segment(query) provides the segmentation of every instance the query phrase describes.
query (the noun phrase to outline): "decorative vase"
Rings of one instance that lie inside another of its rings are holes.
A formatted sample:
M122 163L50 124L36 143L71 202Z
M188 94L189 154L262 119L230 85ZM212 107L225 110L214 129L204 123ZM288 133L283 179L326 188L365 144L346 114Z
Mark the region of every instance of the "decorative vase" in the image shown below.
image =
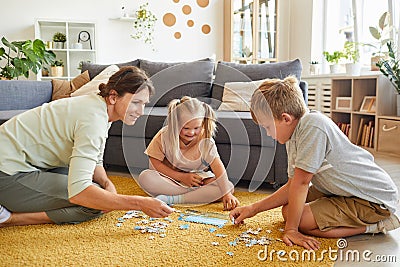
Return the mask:
M64 42L54 42L54 49L64 49Z
M357 62L358 63L349 63L345 64L346 70L346 74L352 76L359 76L361 72L361 64Z
M399 116L400 118L400 94L398 94L396 95L397 105L397 116Z
M62 66L52 66L51 69L51 76L54 77L62 77L63 75L64 67Z

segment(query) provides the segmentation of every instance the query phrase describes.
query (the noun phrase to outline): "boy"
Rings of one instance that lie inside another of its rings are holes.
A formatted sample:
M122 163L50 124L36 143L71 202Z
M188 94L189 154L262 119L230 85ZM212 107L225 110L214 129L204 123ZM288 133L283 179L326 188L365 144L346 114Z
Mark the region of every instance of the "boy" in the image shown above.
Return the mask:
M273 79L264 82L253 94L251 101L251 112L254 121L266 130L267 134L280 143L286 145L288 157L288 182L276 192L262 200L245 207L239 207L230 212L230 217L235 219L235 224L239 224L245 219L253 216L260 212L282 206L282 213L286 223L283 240L289 246L296 244L315 251L321 245L317 240L303 234L320 237L335 238L355 235L363 233L373 233L386 232L400 227L400 220L394 215L398 202L398 191L390 176L383 170L375 164L373 156L365 150L351 143L335 124L332 120L317 112L308 112L306 107L296 78L288 76L285 80Z

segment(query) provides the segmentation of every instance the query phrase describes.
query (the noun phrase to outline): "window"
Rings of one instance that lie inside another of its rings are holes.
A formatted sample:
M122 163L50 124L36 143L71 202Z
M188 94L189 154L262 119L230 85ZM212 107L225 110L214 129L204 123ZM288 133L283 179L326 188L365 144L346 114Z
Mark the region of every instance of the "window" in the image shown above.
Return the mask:
M399 52L400 38L398 32L400 25L400 0L324 0L313 5L314 10L313 25L316 25L314 21L322 24L322 31L313 31L312 42L313 51L311 53L311 60L318 60L326 63L322 55L323 50L331 52L338 50L342 50L346 40L369 44L371 44L378 47L364 46L360 46L360 61L367 69L370 65L370 60L372 53L376 52L379 46L376 39L373 38L369 30L370 26L378 27L378 22L381 15L388 10L391 15L391 20L394 29L391 33L391 37L394 41ZM327 66L324 66L324 70L327 70Z

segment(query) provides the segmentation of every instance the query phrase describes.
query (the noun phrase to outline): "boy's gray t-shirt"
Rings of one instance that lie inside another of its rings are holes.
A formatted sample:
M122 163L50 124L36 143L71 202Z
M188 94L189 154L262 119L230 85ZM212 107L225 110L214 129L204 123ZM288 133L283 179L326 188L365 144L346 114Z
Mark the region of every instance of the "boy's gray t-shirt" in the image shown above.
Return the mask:
M312 111L304 115L299 121L290 139L286 142L286 146L288 157L288 174L291 179L294 175L294 168L296 167L314 174L311 183L320 191L328 195L336 195L349 197L354 196L379 204L383 204L386 207L393 213L396 209L398 201L398 193L397 188L390 176L374 162L373 156L366 150L351 143L345 134L336 126L332 120L318 112Z

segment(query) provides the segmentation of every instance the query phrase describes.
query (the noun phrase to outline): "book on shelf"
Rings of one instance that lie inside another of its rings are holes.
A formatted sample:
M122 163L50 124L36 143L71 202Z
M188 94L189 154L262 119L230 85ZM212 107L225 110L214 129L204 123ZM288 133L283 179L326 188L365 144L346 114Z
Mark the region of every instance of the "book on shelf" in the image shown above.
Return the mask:
M373 147L374 133L375 133L374 126L374 121L372 120L367 121L367 119L361 117L357 133L357 136L355 144L358 145L366 147Z

